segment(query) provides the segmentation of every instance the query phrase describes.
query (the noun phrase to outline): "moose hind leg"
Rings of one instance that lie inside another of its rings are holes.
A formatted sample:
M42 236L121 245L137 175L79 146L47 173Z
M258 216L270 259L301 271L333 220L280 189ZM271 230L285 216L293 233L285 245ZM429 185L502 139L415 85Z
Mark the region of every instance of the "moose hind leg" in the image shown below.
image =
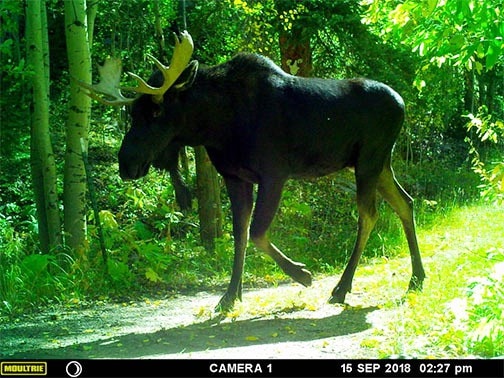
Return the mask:
M408 290L421 290L425 276L418 245L415 228L413 204L413 200L395 179L393 171L388 163L380 174L378 184L378 189L384 198L390 205L400 218L407 240L411 257L412 269L412 276L410 281Z
M346 294L351 291L353 278L355 272L360 258L369 238L371 232L378 218L378 214L376 208L376 179L362 178L357 177L357 205L359 214L357 238L355 244L351 257L341 277L339 282L333 290L328 303L344 303Z
M284 182L280 180L268 180L259 184L258 192L250 232L251 239L257 247L270 256L280 267L284 272L296 281L305 286L310 286L312 282L312 275L308 270L304 269L305 265L301 263L293 261L285 255L275 246L271 243L266 235L266 233L275 215L279 205Z

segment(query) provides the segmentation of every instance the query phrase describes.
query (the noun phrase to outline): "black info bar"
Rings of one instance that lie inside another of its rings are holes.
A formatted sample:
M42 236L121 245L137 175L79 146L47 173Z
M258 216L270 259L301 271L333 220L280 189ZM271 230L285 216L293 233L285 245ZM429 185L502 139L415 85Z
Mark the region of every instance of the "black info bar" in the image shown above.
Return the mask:
M0 377L92 377L253 377L408 377L504 377L504 359L491 359L409 360L405 359L383 360L332 360L328 359L318 360L276 360L208 360L204 359L164 360L147 359L143 360L104 359L96 360L61 360L4 360L0 362Z

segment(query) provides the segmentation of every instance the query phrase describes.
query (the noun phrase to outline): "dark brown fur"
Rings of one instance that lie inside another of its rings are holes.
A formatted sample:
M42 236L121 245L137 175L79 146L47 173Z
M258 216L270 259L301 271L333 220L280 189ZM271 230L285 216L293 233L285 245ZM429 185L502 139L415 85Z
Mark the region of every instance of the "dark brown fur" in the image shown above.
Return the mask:
M119 152L120 174L125 179L136 179L147 174L150 165L163 166L164 151L183 145L204 145L214 165L225 181L232 205L235 253L232 275L229 286L219 305L221 310L228 310L241 295L242 279L245 251L249 238L276 261L284 272L303 285L311 285L311 275L302 264L291 260L269 241L266 234L278 207L284 183L290 178L317 177L348 167L355 169L359 218L357 240L350 260L338 284L332 292L330 302L343 302L351 287L358 261L378 217L375 202L377 189L389 203L401 219L409 245L413 270L409 289L420 289L425 278L415 233L412 199L396 181L390 164L392 149L404 121L404 103L400 96L389 87L381 83L365 79L339 80L312 79L295 77L285 73L268 59L258 55L241 54L227 62L217 66L197 69L195 64L190 65L179 80L177 88L172 88L164 95L164 103L160 106L153 103L148 95L144 95L135 102L132 109L133 126L125 138ZM258 184L257 197L254 208L253 184ZM150 81L155 84L160 80L160 74L154 74Z

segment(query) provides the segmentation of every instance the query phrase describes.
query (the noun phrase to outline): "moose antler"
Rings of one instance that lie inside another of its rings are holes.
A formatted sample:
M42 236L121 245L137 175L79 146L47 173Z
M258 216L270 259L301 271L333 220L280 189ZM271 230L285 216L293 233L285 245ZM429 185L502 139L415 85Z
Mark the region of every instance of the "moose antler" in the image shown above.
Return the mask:
M164 66L158 59L147 53L147 57L152 60L163 75L164 81L162 86L158 88L150 85L136 74L129 72L127 73L136 80L138 86L122 88L123 90L152 95L154 103L161 103L165 92L172 86L185 69L189 62L194 48L193 40L187 31L181 32L181 40L174 32L175 40L175 46L170 66ZM120 79L122 71L122 64L120 59L116 58L108 58L103 65L98 67L100 78L99 84L91 85L77 80L78 84L89 90L88 96L104 104L116 106L131 104L136 98L127 98L122 94L120 86ZM105 95L105 97L98 96L100 95Z
M190 60L194 47L193 41L190 35L186 30L181 33L181 39L180 41L176 33L174 33L175 41L175 46L170 66L165 66L161 63L156 58L149 54L147 55L156 65L163 75L164 79L163 85L159 88L153 87L148 84L136 74L132 73L127 73L137 81L137 87L129 88L126 89L140 93L153 95L153 101L157 103L162 103L164 93L172 86L187 66Z
M106 105L117 106L127 105L133 102L135 98L127 98L121 93L120 84L120 79L122 72L122 64L120 58L107 58L103 66L98 66L98 69L100 77L100 82L97 84L91 85L78 80L77 83L90 91L86 94L96 100ZM98 96L100 95L98 94L105 95L105 97Z

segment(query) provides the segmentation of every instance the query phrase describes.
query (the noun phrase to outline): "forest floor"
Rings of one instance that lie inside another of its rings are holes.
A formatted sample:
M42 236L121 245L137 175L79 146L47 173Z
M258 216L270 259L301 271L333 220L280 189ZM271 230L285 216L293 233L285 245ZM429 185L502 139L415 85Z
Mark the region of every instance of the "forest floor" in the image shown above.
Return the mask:
M438 221L431 229L420 230L422 257L427 275L423 293L404 295L411 273L411 265L406 246L400 256L393 258L381 257L364 261L358 266L353 283L353 292L347 295L345 305L331 305L326 302L340 275L315 277L313 285L307 288L290 281L266 288L245 288L242 302L237 303L234 310L223 318L213 311L223 293L222 288L194 292L145 294L142 298L120 302L104 300L53 306L36 313L20 316L10 321L0 321L0 358L73 359L96 358L188 359L339 359L407 357L465 356L463 347L440 342L440 336L449 337L454 332L453 339L457 344L456 328L450 327L454 317L449 314L449 308L466 294L469 280L488 274L489 270L502 256L502 233L504 222L501 208L486 206L460 209Z
M365 341L396 308L383 308L382 303L392 297L401 298L402 293L396 290L392 293L388 284L379 292L366 292L366 282L387 282L384 277L374 276L368 267L365 278L356 274L353 293L349 294L345 305L331 305L326 302L338 277L324 277L316 279L311 287L305 288L297 284L282 284L272 288L244 290L242 302L237 304L235 311L223 318L212 312L220 297L220 293L201 292L161 299L146 299L121 303L92 303L87 306L55 307L0 326L0 358L74 359L83 358L168 358L176 359L193 358L223 359L276 358L288 359L307 358L379 358L376 349L364 347ZM403 276L404 288L408 287L408 277ZM408 265L408 259L402 258L402 263ZM381 296L387 291L386 299Z

